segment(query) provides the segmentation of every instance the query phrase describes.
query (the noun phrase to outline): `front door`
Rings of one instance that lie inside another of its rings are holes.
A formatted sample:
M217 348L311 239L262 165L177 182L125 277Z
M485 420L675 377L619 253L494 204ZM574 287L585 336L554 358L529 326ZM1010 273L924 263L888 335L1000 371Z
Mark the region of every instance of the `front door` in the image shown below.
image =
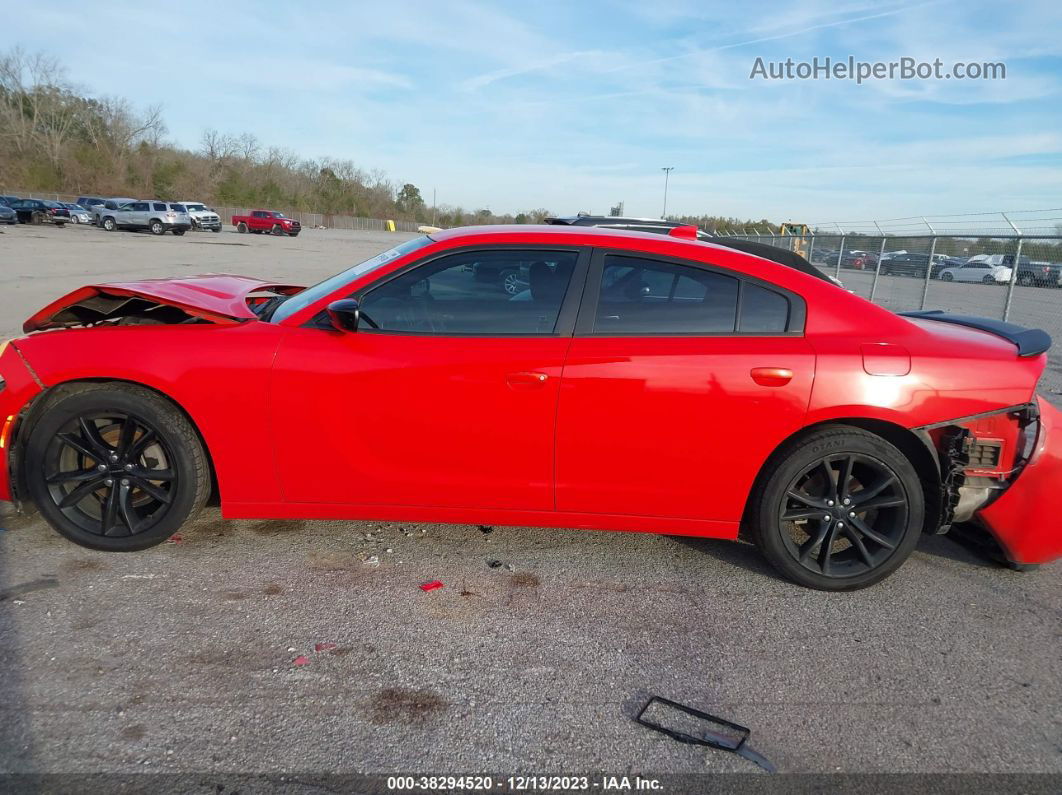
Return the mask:
M777 442L803 426L815 370L815 355L803 337L804 303L798 296L737 274L692 263L599 252L591 269L576 335L565 365L558 412L557 443L557 510L567 512L738 521L754 478Z
M557 398L564 357L570 344L579 291L568 287L585 278L586 259L577 250L481 249L439 255L359 294L361 321L358 331L345 333L319 328L292 328L281 344L274 370L272 397L278 433L278 465L286 502L495 508L519 510L553 510L554 434ZM477 278L478 265L489 261L500 270L515 270L527 276L528 288L512 296L498 280Z

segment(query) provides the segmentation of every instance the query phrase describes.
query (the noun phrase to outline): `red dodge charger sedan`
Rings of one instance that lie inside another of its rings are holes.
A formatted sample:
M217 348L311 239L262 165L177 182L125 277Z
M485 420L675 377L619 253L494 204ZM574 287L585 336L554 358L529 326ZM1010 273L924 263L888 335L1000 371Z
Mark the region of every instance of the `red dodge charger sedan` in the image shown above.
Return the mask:
M85 286L39 311L0 353L0 499L33 504L59 533L89 548L120 551L144 549L165 540L201 508L213 490L228 518L347 518L572 527L752 539L780 572L805 586L842 591L874 584L902 565L923 533L941 533L957 522L977 521L991 532L1011 562L1032 565L1062 556L1062 416L1035 393L1051 340L1041 331L943 312L897 315L800 269L692 238L681 227L667 236L586 227L522 226L455 229L411 240L308 289L225 275Z

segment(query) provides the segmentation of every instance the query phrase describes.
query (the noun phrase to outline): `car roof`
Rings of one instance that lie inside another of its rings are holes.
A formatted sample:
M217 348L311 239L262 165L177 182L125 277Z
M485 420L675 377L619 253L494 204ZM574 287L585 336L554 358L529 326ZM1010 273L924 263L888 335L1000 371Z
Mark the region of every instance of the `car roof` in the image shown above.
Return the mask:
M614 216L576 215L574 216L550 216L545 219L547 224L566 225L598 225L604 223L621 225L626 224L648 224L673 227L684 225L680 223L658 218Z
M715 240L695 239L617 228L576 225L491 225L459 227L433 232L428 237L438 242L459 240L463 238L510 236L517 238L531 236L576 239L601 238L603 242L609 239L631 239L659 243L666 241L671 244L702 249L738 251L785 266L821 280L831 282L828 278L796 253L765 244L752 241L723 239Z

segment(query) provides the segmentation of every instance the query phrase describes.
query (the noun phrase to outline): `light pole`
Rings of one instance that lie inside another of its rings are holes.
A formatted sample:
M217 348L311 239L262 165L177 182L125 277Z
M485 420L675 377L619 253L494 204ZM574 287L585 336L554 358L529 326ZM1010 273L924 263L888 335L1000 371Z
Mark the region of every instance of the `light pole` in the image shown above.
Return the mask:
M668 184L670 172L674 170L674 167L661 167L665 174L665 182L664 193L663 210L661 218L666 219L667 196Z

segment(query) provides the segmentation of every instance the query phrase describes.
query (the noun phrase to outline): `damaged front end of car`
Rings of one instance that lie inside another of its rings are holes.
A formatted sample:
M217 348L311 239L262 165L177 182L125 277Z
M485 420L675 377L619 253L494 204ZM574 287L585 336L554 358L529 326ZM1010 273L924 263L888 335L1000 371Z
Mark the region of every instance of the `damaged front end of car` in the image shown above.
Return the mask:
M991 534L1008 562L1018 566L1045 563L1062 557L1062 443L1062 413L1038 396L1032 403L916 429L938 451L941 474L940 532L947 532L952 526L975 522Z

